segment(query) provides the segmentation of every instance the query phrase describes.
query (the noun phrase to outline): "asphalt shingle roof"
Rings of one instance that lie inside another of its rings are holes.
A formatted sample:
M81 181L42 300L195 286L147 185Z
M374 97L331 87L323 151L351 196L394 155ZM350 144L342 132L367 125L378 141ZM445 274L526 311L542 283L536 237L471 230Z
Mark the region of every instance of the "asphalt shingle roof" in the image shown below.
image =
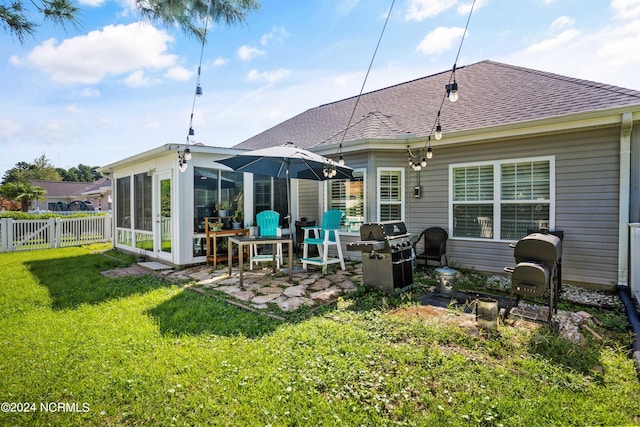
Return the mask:
M55 181L33 180L29 182L31 185L40 187L46 190L46 195L51 198L60 197L60 198L67 197L74 197L83 198L82 193L94 187L96 183L88 182Z
M450 70L364 94L360 98L350 126L343 141L382 138L394 138L399 134L412 134L419 136L431 135L438 110L441 110L441 124L444 132L462 131L621 107L640 105L640 91L634 90L486 60L456 69L456 80L459 85L460 98L457 103L443 102L444 88L450 78ZM234 148L247 149L259 149L291 142L303 148L308 148L341 142L357 97L346 99L312 108L238 144Z

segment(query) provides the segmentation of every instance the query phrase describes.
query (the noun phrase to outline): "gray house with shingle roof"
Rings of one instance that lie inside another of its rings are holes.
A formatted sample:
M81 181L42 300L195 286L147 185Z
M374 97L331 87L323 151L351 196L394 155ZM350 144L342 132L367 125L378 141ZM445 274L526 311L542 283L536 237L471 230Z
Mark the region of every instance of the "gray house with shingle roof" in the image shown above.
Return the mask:
M111 209L111 201L112 187L110 178L102 178L94 182L49 181L43 180L34 180L30 181L31 185L40 187L45 190L45 200L42 201L38 200L31 201L30 210L55 210L58 204L67 204L75 200L88 201L98 210L107 211Z
M335 159L342 153L346 164L355 170L353 180L310 181L292 180L293 218L318 221L326 209L341 209L346 213L340 238L343 245L358 238L361 223L401 219L414 235L431 226L440 226L449 231L447 250L451 265L498 273L515 262L509 244L524 236L529 228L543 227L563 231L563 279L609 287L629 283L630 265L640 265L640 260L630 260L630 223L640 223L640 92L627 89L484 60L455 70L460 99L453 104L445 99L445 85L450 82L450 71L436 74L309 109L230 148L192 145L187 169L179 173L178 154L185 146L171 143L100 168L113 180L115 247L179 265L204 262L204 218L216 215L223 203L230 202L233 209L243 209L248 226L259 211L270 208L287 214L284 184L270 177L233 172L215 161L248 150L291 143ZM436 141L434 132L438 110L444 138ZM360 252L344 252L353 259L361 257ZM415 171L416 163L426 165ZM429 147L434 157L427 158Z
M312 108L238 144L235 149L255 149L290 142L336 160L341 151L347 164L358 171L354 182L298 182L297 216L318 220L325 209L340 208L347 212L342 243L359 239L358 226L364 221L403 220L413 234L431 226L441 226L449 231L448 253L451 264L491 272L502 272L504 266L513 265L513 251L507 244L522 238L528 228L544 227L564 231L563 254L563 277L567 280L607 286L629 282L629 222L640 222L640 126L640 92L491 61L484 61L456 69L455 79L459 85L459 100L453 104L443 99L445 85L450 82L450 71L432 75L351 98ZM408 163L408 148L420 164L429 145L433 155L418 172ZM444 138L434 139L434 122L439 111ZM357 102L354 116L345 133L345 128ZM355 259L361 254L350 252Z

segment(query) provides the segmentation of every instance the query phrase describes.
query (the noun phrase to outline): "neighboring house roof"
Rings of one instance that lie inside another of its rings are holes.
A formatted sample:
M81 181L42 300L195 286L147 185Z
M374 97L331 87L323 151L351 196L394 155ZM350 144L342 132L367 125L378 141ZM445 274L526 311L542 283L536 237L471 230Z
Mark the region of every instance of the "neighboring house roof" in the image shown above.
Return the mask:
M353 97L312 108L238 144L233 148L246 149L264 148L291 142L303 148L309 148L349 141L396 138L400 134L410 134L419 137L432 134L438 110L441 110L440 122L445 133L463 131L624 107L640 105L640 91L624 88L486 60L456 69L456 80L460 88L460 99L457 103L443 102L444 89L451 75L450 70L364 94L360 98L347 133L343 135L357 99Z
M88 196L89 195L96 195L107 193L111 191L111 179L104 177L96 181L89 187L84 191L83 190L82 195Z
M43 188L46 192L46 198L76 198L81 199L85 198L84 193L95 187L96 184L107 178L102 178L101 180L94 182L81 182L59 181L31 180L29 184ZM110 186L110 182L107 184L102 184L102 186Z

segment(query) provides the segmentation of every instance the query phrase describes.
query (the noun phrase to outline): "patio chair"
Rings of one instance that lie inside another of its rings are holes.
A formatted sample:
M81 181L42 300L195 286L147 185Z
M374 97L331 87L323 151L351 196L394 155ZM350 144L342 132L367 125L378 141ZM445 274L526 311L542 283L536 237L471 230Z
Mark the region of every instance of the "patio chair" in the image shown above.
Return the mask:
M256 216L256 222L259 228L261 237L275 237L281 235L279 223L280 215L278 212L270 210L260 211ZM273 261L273 254L260 253L258 249L259 243L250 245L250 255L249 259L250 265L250 270L253 270L253 264L260 262ZM283 261L282 248L282 244L278 244L271 250L276 250L276 261L278 270Z
M309 264L322 266L322 273L326 273L328 264L340 263L341 269L345 271L345 267L339 235L340 225L343 214L342 210L329 210L324 213L322 217L321 226L316 226L302 227L304 232L302 265L305 270ZM319 256L311 258L308 256L309 252L309 245L317 245ZM328 251L330 246L335 246L337 251L337 257L330 258Z
M448 261L446 253L446 243L448 239L448 235L447 231L440 227L431 227L424 230L413 244L413 248L416 255L416 260L424 260L427 267L429 261L433 261L437 262L441 265L448 266ZM442 261L444 258L444 264Z

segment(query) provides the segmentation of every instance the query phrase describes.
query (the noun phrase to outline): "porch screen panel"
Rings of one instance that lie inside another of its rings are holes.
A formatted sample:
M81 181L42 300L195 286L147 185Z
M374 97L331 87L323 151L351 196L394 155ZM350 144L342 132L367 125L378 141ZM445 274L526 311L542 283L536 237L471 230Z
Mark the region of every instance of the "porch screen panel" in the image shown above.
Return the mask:
M516 240L525 236L528 229L548 228L550 213L550 161L534 161L530 162L507 163L501 165L501 239L510 240Z
M379 198L379 215L380 221L402 220L402 205L404 192L403 187L402 170L380 170L378 182Z
M126 228L131 228L131 178L128 176L122 178L118 178L116 182L116 223L117 227Z
M215 169L198 167L194 167L194 230L197 232L204 232L205 221L205 217L210 217L215 215L218 207L218 199L219 171Z
M272 180L273 202L272 209L280 213L280 225L284 227L286 222L285 217L288 213L287 194L287 183L286 179L274 178Z
M280 213L280 225L284 226L286 222L284 218L288 214L286 180L263 175L254 175L254 205L256 214L265 210L273 210Z
M152 231L152 177L147 175L147 173L134 175L134 216L135 230Z
M243 172L237 172L221 171L221 196L220 201L227 201L231 203L230 214L231 216L237 210L242 210L244 205L243 200L244 193L243 190Z
M262 211L266 210L270 210L272 205L271 200L271 177L262 175L254 175L254 200L255 212L256 214Z

